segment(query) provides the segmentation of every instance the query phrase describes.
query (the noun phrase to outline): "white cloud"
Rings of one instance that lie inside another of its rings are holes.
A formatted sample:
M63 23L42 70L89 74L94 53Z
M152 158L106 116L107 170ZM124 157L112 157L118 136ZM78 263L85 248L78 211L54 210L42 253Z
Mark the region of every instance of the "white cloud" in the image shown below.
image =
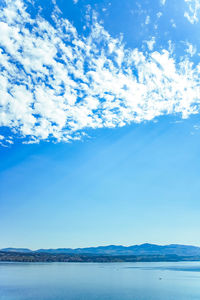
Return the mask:
M123 126L131 122L143 122L165 114L179 114L186 119L190 114L199 113L200 91L199 79L200 71L200 65L195 66L189 61L188 54L179 65L173 57L172 53L166 50L159 52L143 53L137 49L126 49L121 39L112 38L95 19L89 37L80 37L75 28L70 22L54 14L55 27L39 15L34 20L26 11L23 0L7 0L6 5L0 12L0 70L0 126L6 126L18 137L24 138L24 143L31 143L51 139L58 141L68 141L74 139L79 139L87 128L94 128ZM154 38L149 43L149 49L153 51Z
M157 18L159 18L163 15L162 12L159 12L155 15L157 15Z
M160 0L161 5L165 5L166 1L167 0Z
M197 51L196 47L190 43L188 42L186 42L187 49L186 50L187 53L190 54L191 57L195 55Z
M74 4L77 4L79 0L73 0Z
M145 23L147 26L150 22L150 16L148 16L150 15L146 16Z
M199 22L200 10L200 0L185 0L185 1L188 5L188 11L186 11L184 15L188 20L191 24L194 24Z
M150 51L152 51L154 47L155 41L155 37L152 37L152 39L148 41L146 41L147 46Z
M176 28L176 24L174 20L175 19L170 19L170 23L171 23L173 28Z

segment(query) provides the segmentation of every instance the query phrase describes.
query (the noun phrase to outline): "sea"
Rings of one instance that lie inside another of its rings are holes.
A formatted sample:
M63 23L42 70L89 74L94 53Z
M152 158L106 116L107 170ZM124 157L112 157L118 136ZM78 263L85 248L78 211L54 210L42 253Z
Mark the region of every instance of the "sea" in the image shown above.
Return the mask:
M100 300L104 300L108 299L113 300L126 300L130 299L139 300L200 300L200 262L167 262L117 263L12 263L0 262L0 300Z

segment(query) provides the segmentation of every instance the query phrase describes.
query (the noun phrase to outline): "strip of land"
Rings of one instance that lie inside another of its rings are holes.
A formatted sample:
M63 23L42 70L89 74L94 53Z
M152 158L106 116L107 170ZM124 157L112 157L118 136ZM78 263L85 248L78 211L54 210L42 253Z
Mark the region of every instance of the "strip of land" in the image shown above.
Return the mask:
M96 255L86 254L82 255L72 254L58 254L40 253L30 252L32 253L14 252L8 252L0 251L0 261L3 262L94 262L98 263L115 262L167 262L190 261L200 261L200 256L189 256L167 255Z

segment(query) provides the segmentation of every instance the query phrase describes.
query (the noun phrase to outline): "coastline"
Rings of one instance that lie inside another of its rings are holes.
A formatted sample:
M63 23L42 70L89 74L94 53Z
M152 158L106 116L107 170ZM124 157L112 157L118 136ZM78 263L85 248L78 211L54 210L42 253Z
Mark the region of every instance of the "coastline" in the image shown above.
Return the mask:
M86 262L90 263L93 262L102 263L109 262L107 263L118 262L172 262L193 261L200 261L200 256L189 256L167 255L102 255L80 254L58 254L40 253L36 253L8 252L0 251L0 262L80 262Z

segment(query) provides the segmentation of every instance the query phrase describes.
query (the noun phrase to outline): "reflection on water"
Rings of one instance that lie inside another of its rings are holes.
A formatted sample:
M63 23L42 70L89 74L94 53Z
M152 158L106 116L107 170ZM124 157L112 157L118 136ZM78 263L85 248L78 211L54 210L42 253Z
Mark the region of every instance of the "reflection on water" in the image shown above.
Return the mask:
M0 263L0 300L94 300L98 299L125 300L131 299L138 300L194 300L200 299L200 263L196 262L172 263L167 262L165 263L66 263Z
M126 268L130 268L136 269L151 270L165 270L178 271L195 272L200 272L200 262L196 263L192 262L193 263L189 262L188 264L188 262L185 264L180 265L180 263L173 263L173 265L170 264L172 263L166 263L165 265L161 265L157 266L156 265L152 263L152 267L151 265L145 266L130 266Z

